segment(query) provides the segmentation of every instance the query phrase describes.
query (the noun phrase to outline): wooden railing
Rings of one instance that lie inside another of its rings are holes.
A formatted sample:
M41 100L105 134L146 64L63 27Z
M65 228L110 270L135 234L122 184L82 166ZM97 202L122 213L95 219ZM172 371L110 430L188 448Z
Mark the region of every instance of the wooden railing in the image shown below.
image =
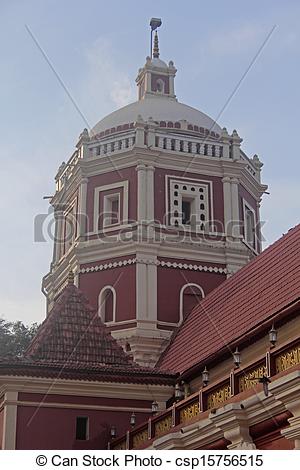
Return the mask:
M170 432L175 427L181 425L185 425L200 418L205 411L215 409L222 406L232 397L252 388L258 384L260 379L265 376L271 378L282 372L300 364L300 338L287 345L281 347L273 348L267 351L266 355L260 358L255 362L243 369L242 367L232 370L228 377L202 388L197 392L183 400L173 404L173 406L162 412L157 415L153 416L146 422L130 431L125 435L110 442L109 448L114 450L123 449L134 449L146 447L150 445L150 441Z

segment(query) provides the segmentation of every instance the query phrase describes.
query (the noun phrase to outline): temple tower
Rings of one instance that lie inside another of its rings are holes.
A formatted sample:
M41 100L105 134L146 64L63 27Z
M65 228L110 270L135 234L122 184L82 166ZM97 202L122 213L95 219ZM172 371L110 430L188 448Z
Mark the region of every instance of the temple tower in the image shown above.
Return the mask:
M98 122L90 132L84 129L68 162L61 165L56 176L56 191L51 201L54 211L56 223L53 258L49 272L43 279L43 290L46 294L48 312L67 281L69 269L73 270L77 285L86 295L114 335L138 363L145 365L154 365L172 333L181 323L198 301L261 251L259 213L261 198L266 188L260 181L261 163L258 157L249 158L241 148L242 140L235 129L230 134L205 114L177 100L175 92L175 76L177 71L172 60L167 64L160 57L157 33L155 33L152 57L148 57L137 75L138 100L110 114Z

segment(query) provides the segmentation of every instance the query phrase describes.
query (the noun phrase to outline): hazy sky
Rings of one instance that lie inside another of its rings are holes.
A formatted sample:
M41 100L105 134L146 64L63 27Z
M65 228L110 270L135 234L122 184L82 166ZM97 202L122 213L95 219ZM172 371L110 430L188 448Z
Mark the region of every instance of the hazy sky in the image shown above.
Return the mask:
M45 313L45 302L40 290L42 276L48 271L52 250L51 243L35 243L33 237L34 217L48 212L48 203L42 196L53 194L55 173L61 162L68 159L85 124L27 31L28 26L47 55L91 126L107 114L136 98L135 79L138 68L143 65L149 50L149 18L157 16L163 19L160 37L161 59L174 60L177 69L176 92L179 100L200 109L215 118L274 25L276 30L218 121L231 132L235 127L244 140L243 148L250 157L256 152L264 162L263 181L269 185L271 195L265 196L262 211L266 244L271 243L299 221L300 198L299 179L300 165L299 136L300 82L300 3L296 1L228 1L210 2L200 0L184 1L99 1L53 0L33 1L0 0L1 27L0 32L1 72L0 102L1 138L1 196L0 200L1 228L0 316L29 322L43 320Z

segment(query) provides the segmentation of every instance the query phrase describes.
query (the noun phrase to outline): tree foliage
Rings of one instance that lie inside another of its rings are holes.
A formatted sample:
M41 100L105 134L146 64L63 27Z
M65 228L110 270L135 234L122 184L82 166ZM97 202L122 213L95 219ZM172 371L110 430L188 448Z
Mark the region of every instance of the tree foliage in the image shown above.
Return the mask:
M17 357L22 355L26 349L29 344L31 340L35 335L38 327L38 323L34 323L29 326L24 325L21 321L9 322L2 318L0 318L0 357L10 356Z

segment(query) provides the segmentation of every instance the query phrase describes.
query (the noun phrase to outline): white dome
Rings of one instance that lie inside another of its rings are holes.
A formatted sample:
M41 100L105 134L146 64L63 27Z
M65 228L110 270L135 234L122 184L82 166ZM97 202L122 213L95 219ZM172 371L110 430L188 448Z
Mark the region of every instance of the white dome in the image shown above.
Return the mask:
M152 58L151 61L151 65L155 67L164 68L168 69L168 65L163 61L159 58Z
M122 125L131 123L137 120L138 115L141 115L144 120L148 120L149 117L152 117L154 121L170 121L175 122L185 120L190 124L208 129L220 134L221 130L220 126L214 122L214 120L200 111L192 107L164 97L153 97L151 98L147 98L137 101L115 111L104 118L95 125L91 132L91 135L96 135L103 131Z

